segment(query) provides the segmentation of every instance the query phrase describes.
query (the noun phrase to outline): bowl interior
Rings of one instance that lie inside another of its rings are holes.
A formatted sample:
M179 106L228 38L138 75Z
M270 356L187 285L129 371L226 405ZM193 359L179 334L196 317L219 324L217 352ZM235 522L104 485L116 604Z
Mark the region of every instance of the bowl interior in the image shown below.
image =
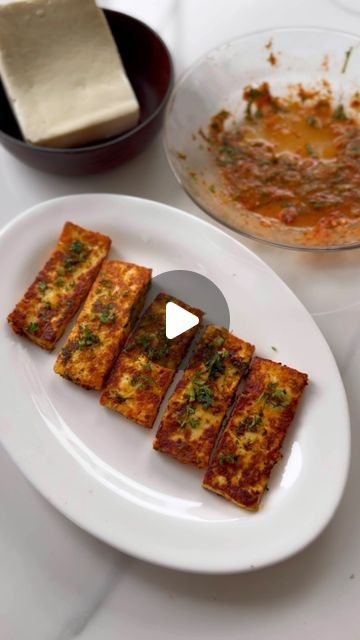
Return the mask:
M310 250L339 249L360 246L360 221L341 229L331 229L321 241L311 238L308 229L291 227L274 220L270 227L266 226L262 217L226 200L215 162L201 133L206 132L210 118L222 109L229 110L236 120L243 118L245 105L242 97L244 86L268 82L274 95L287 95L290 85L319 88L326 81L330 83L335 99L345 102L359 89L360 39L354 35L320 29L293 29L265 31L238 38L215 49L200 60L188 71L175 88L167 109L165 124L165 146L169 162L176 176L184 188L200 207L213 217L246 236L290 248ZM351 53L344 73L345 54L350 49Z
M121 139L136 131L148 121L164 105L172 80L172 64L166 47L157 34L149 27L140 21L125 14L108 10L103 10L121 56L127 73L140 105L140 119L138 125L133 129L105 141ZM16 120L14 116L2 84L0 80L0 131L28 146L34 146L24 141ZM94 147L99 148L99 142L82 147L87 149Z

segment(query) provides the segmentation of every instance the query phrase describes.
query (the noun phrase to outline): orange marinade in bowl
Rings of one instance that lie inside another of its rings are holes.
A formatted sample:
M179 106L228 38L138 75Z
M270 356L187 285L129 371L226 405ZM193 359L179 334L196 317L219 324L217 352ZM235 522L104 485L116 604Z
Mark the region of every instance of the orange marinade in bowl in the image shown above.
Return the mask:
M302 250L336 250L360 247L360 97L357 74L360 61L360 37L323 29L287 28L251 34L238 38L212 51L195 64L179 82L170 100L165 121L165 148L169 162L179 182L194 201L212 217L245 236L287 248Z
M226 123L232 114L223 110L213 117L210 124L207 142L215 156L224 188L229 199L270 219L278 219L286 224L302 227L315 227L314 232L321 231L321 227L333 228L360 219L360 127L354 117L349 117L342 103L334 107L331 98L299 88L298 99L273 97L266 82L258 87L247 87L244 91L244 98L247 103L245 119L226 128Z

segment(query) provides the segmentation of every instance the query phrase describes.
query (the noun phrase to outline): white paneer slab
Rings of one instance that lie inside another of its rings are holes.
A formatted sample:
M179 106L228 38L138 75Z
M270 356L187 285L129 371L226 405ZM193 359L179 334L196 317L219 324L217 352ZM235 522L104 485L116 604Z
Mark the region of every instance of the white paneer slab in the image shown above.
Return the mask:
M8 4L0 5L0 72L2 81L23 135L26 140L38 145L62 147L78 146L118 134L135 126L139 118L139 105L126 74L118 51L104 15L93 0L14 0Z

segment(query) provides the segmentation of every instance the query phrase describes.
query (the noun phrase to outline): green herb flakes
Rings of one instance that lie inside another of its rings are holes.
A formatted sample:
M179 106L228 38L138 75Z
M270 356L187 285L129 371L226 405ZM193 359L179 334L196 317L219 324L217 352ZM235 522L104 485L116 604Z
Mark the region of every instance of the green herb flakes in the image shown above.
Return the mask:
M263 400L264 404L267 404L273 407L283 407L288 406L289 400L286 388L279 388L277 383L270 382L267 387L258 400Z
M316 117L311 115L307 118L307 122L310 127L317 127L318 125L318 121Z
M339 120L342 121L347 119L347 117L344 106L341 104L339 104L335 109L333 113L333 117L335 120Z
M205 381L200 378L200 374L198 371L192 378L188 393L190 401L193 402L195 401L201 403L206 409L212 404L213 400L213 394L211 389L209 385Z
M100 313L99 318L100 322L107 324L113 323L115 322L117 317L115 313L113 311L109 310L105 310Z
M257 413L245 417L245 418L240 424L238 430L240 432L244 429L248 430L249 431L253 431L262 423L263 419L263 415L261 413Z
M349 63L349 61L351 56L354 48L352 45L345 53L345 57L343 65L341 71L341 73L345 74Z
M34 333L39 329L39 323L37 322L29 322L26 328L28 332L33 334Z
M138 373L134 373L136 374L133 374L130 380L131 385L137 387L142 390L148 389L152 387L154 383L154 382L153 378L151 376Z
M224 344L225 340L225 339L223 336L219 335L214 338L213 343L215 347L220 347Z
M224 373L225 369L225 365L223 361L230 353L226 350L217 351L209 358L205 364L208 374L209 379L213 379Z
M234 463L237 461L238 457L237 455L229 454L225 454L221 452L218 455L218 461L220 465L222 465L228 463Z
M194 407L190 404L186 405L185 410L180 413L178 420L181 428L189 427L195 429L200 423L200 418L195 415L196 411Z
M95 345L100 343L100 337L94 334L91 330L87 324L83 323L80 326L81 332L79 337L77 341L77 348L82 349Z
M85 261L85 260L89 254L89 251L85 244L79 240L73 240L69 246L68 254L64 257L63 264L66 272L73 272L76 266Z

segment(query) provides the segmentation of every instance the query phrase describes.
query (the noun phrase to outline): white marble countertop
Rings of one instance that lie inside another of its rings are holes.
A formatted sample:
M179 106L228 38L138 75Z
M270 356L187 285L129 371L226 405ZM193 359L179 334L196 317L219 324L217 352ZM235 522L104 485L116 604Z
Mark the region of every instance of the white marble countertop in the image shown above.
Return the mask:
M257 640L317 638L359 640L358 611L360 595L360 511L358 507L358 488L360 484L360 465L354 455L345 495L335 516L323 534L307 549L291 559L276 566L249 574L226 576L198 576L159 568L126 556L99 542L71 523L49 505L26 481L4 451L0 448L0 499L1 503L0 534L0 640L88 640L128 638L138 640L145 636L162 640L185 637L190 640L243 638ZM121 9L146 21L161 33L173 53L177 74L214 45L247 31L287 25L327 26L355 32L360 30L360 0L172 0L107 0L102 6ZM359 450L360 396L358 390L360 371L360 333L359 250L331 255L314 255L277 250L254 242L241 240L270 265L296 293L313 315L334 353L347 390L352 422L352 451ZM65 194L97 191L131 194L172 204L201 217L206 217L180 189L167 166L160 137L142 155L117 170L94 178L74 179L49 176L23 166L0 148L0 226L25 209L43 200ZM359 10L345 10L346 4Z

